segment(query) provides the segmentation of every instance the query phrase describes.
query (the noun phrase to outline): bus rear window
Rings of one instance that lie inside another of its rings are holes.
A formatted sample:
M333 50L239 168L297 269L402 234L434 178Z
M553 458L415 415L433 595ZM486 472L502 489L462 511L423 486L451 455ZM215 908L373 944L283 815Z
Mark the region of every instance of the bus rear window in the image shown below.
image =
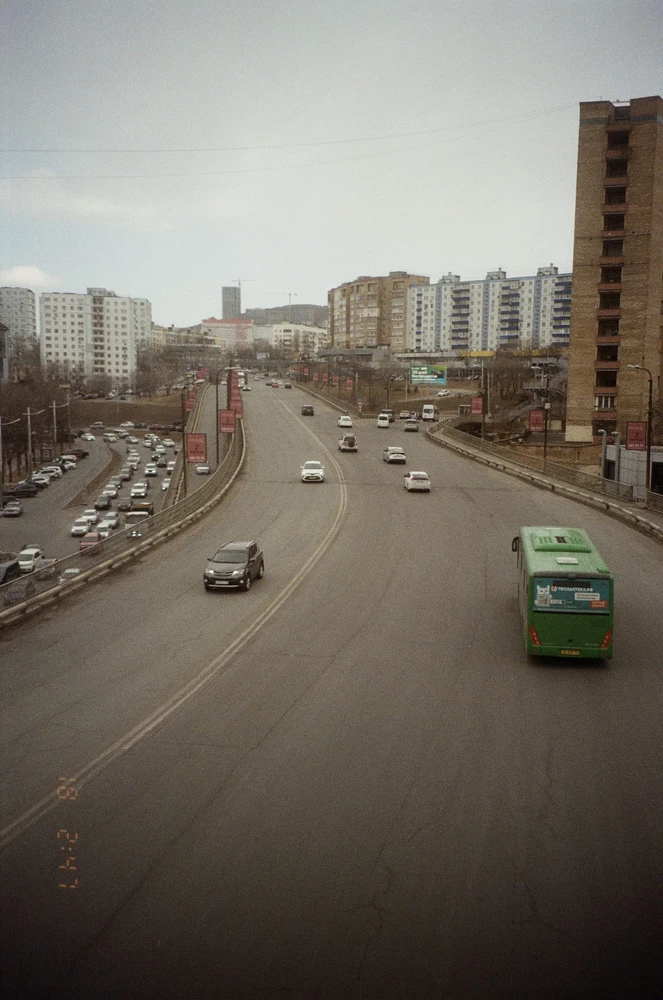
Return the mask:
M532 592L532 611L552 612L606 614L610 611L610 581L606 579L574 579L534 577Z

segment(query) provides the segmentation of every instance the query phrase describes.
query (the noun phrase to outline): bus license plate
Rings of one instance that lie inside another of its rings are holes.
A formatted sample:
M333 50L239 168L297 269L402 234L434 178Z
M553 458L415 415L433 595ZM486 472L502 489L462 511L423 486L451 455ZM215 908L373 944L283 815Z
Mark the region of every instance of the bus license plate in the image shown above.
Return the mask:
M578 650L560 649L560 655L565 656L580 656L580 651Z

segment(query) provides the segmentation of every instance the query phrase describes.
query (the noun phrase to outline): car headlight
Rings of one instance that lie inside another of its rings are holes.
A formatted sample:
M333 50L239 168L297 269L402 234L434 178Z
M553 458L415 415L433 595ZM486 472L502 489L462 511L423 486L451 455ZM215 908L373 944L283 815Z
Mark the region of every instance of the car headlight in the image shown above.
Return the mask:
M214 575L214 571L210 569L206 569L203 574L207 577L213 577Z
M244 569L240 569L232 572L232 574L231 574L233 577L242 576L244 572Z

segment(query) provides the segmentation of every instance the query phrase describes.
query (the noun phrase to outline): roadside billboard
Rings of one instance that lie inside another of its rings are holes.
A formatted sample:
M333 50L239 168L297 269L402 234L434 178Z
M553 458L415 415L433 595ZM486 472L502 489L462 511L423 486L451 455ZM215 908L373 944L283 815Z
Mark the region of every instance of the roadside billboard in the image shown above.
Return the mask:
M647 426L645 421L628 421L626 428L626 450L646 451L646 442Z
M219 410L219 429L220 433L235 433L235 411L231 409Z
M186 445L186 459L188 463L207 463L207 446L206 441L207 435L204 433L185 433Z
M410 381L412 385L420 384L439 385L446 386L447 382L447 365L430 365L428 366L410 366Z
M539 432L544 430L545 422L545 411L541 410L531 410L529 413L529 430L532 432Z
M472 397L471 406L471 413L474 415L483 415L483 403L484 401L482 395L477 397Z

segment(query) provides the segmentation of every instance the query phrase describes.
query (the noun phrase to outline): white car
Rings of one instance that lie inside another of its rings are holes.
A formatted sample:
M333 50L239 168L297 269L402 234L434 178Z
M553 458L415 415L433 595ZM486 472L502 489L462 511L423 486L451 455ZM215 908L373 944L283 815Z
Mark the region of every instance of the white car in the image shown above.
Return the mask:
M167 477L162 480L161 486L161 490L163 491L167 491L170 486L171 482L170 478Z
M171 448L175 447L175 441L169 438L167 438L163 440L163 446L166 448Z
M40 567L44 560L43 554L39 548L35 546L28 546L18 553L19 569L21 573L29 573L34 571Z
M112 530L112 526L108 521L104 519L98 525L96 529L99 535L101 540L109 538L111 534Z
M82 440L89 441L95 441L96 439L95 435L91 433L87 432L82 435L81 436Z
M407 460L404 450L402 448L394 446L390 446L383 450L383 461L394 464L405 464Z
M120 424L121 429L122 428L133 428L135 427L135 423L131 421L125 421Z
M90 525L96 525L99 519L99 516L97 510L93 508L89 508L84 511L81 517L86 519Z
M348 415L342 415L337 422L337 426L345 428L352 428L353 425L351 417Z
M116 485L109 483L103 490L101 495L115 500L118 496L118 489Z
M404 485L407 491L417 491L430 492L431 488L431 484L427 473L422 471L412 471L405 474L404 479Z
M195 469L197 475L209 475L211 470L209 464L198 464Z
M130 496L132 499L137 498L147 498L148 487L147 483L143 482L138 482L131 487Z
M437 397L446 397L450 395L450 391L446 389L441 390L437 392Z
M89 531L89 524L88 519L84 517L79 517L73 523L71 529L71 536L81 536L81 537Z
M319 461L306 461L300 469L301 477L301 482L324 482L325 469Z
M147 463L144 469L144 477L156 477L158 474L158 469L156 464L152 463Z

